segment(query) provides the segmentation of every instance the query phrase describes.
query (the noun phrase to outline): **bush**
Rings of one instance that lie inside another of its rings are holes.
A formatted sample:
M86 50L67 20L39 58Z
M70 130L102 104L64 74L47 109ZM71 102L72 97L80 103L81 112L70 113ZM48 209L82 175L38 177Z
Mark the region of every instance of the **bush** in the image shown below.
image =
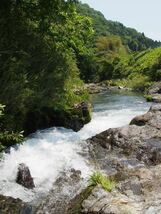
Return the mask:
M147 101L148 102L152 102L153 100L152 96L150 95L144 95L144 97Z
M89 182L89 186L97 186L99 184L101 185L103 189L109 192L113 191L112 190L115 186L115 182L109 179L104 175L100 172L94 172L90 177Z

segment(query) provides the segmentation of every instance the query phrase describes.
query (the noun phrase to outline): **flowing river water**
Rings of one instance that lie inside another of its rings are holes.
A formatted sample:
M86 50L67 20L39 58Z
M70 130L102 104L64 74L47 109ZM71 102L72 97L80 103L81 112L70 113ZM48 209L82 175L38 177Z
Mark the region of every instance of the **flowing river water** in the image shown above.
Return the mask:
M0 163L0 194L22 199L26 202L30 202L40 198L41 196L46 194L53 188L53 184L59 176L61 172L66 171L73 168L81 171L81 175L84 179L86 181L93 170L93 166L89 162L87 157L88 153L87 145L85 140L109 128L117 127L127 125L134 116L145 113L149 108L150 104L146 102L144 98L140 95L131 93L106 92L101 94L92 96L92 100L94 108L91 122L86 125L77 133L68 129L55 127L47 130L39 131L26 140L18 149L11 149L10 154L4 154L4 156ZM17 184L16 184L15 180L17 172L17 168L19 163L25 163L30 168L31 174L34 179L36 188L33 190L28 190Z

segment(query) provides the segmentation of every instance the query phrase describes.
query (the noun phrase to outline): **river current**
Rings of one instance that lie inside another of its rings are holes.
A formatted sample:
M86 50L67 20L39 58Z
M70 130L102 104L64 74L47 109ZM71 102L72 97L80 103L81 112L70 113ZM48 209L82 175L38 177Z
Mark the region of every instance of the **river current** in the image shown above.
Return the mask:
M54 181L58 178L61 172L66 171L73 168L82 172L81 176L86 180L93 170L93 166L88 161L88 152L85 140L109 128L112 128L127 125L134 116L145 113L149 108L150 104L146 102L144 98L140 95L131 93L121 93L108 92L92 96L93 110L92 118L91 122L86 125L77 133L68 129L55 127L42 131L38 131L27 139L18 149L11 149L10 154L5 154L0 164L0 194L11 196L15 198L19 198L27 202L30 202L37 199L41 196L47 194L53 186ZM15 181L17 172L17 168L19 163L25 163L30 168L31 174L34 179L36 188L33 190L28 190L19 185Z

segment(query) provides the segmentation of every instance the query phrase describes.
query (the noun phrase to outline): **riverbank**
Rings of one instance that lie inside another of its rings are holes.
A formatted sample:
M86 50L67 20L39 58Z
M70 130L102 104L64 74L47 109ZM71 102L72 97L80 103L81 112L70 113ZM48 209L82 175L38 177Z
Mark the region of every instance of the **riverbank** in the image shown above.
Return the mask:
M146 114L134 118L129 125L120 128L112 129L103 132L88 140L91 150L99 169L109 177L115 180L117 184L111 193L106 191L100 186L95 187L92 192L82 204L81 213L86 214L96 213L109 214L107 213L122 214L127 213L131 214L154 213L160 213L161 207L160 195L161 189L160 185L161 167L161 114L161 104L154 104Z

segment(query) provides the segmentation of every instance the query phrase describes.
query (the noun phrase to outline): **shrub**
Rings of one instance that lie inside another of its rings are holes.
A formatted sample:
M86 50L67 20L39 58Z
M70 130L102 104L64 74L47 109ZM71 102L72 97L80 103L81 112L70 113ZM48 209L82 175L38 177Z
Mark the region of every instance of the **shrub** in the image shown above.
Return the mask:
M90 176L89 181L89 186L97 186L99 184L101 185L103 189L109 192L113 191L112 190L115 186L115 182L109 179L104 175L100 172L95 172Z
M148 102L152 102L153 100L152 96L150 95L146 95L148 94L144 95L144 97L147 101Z

